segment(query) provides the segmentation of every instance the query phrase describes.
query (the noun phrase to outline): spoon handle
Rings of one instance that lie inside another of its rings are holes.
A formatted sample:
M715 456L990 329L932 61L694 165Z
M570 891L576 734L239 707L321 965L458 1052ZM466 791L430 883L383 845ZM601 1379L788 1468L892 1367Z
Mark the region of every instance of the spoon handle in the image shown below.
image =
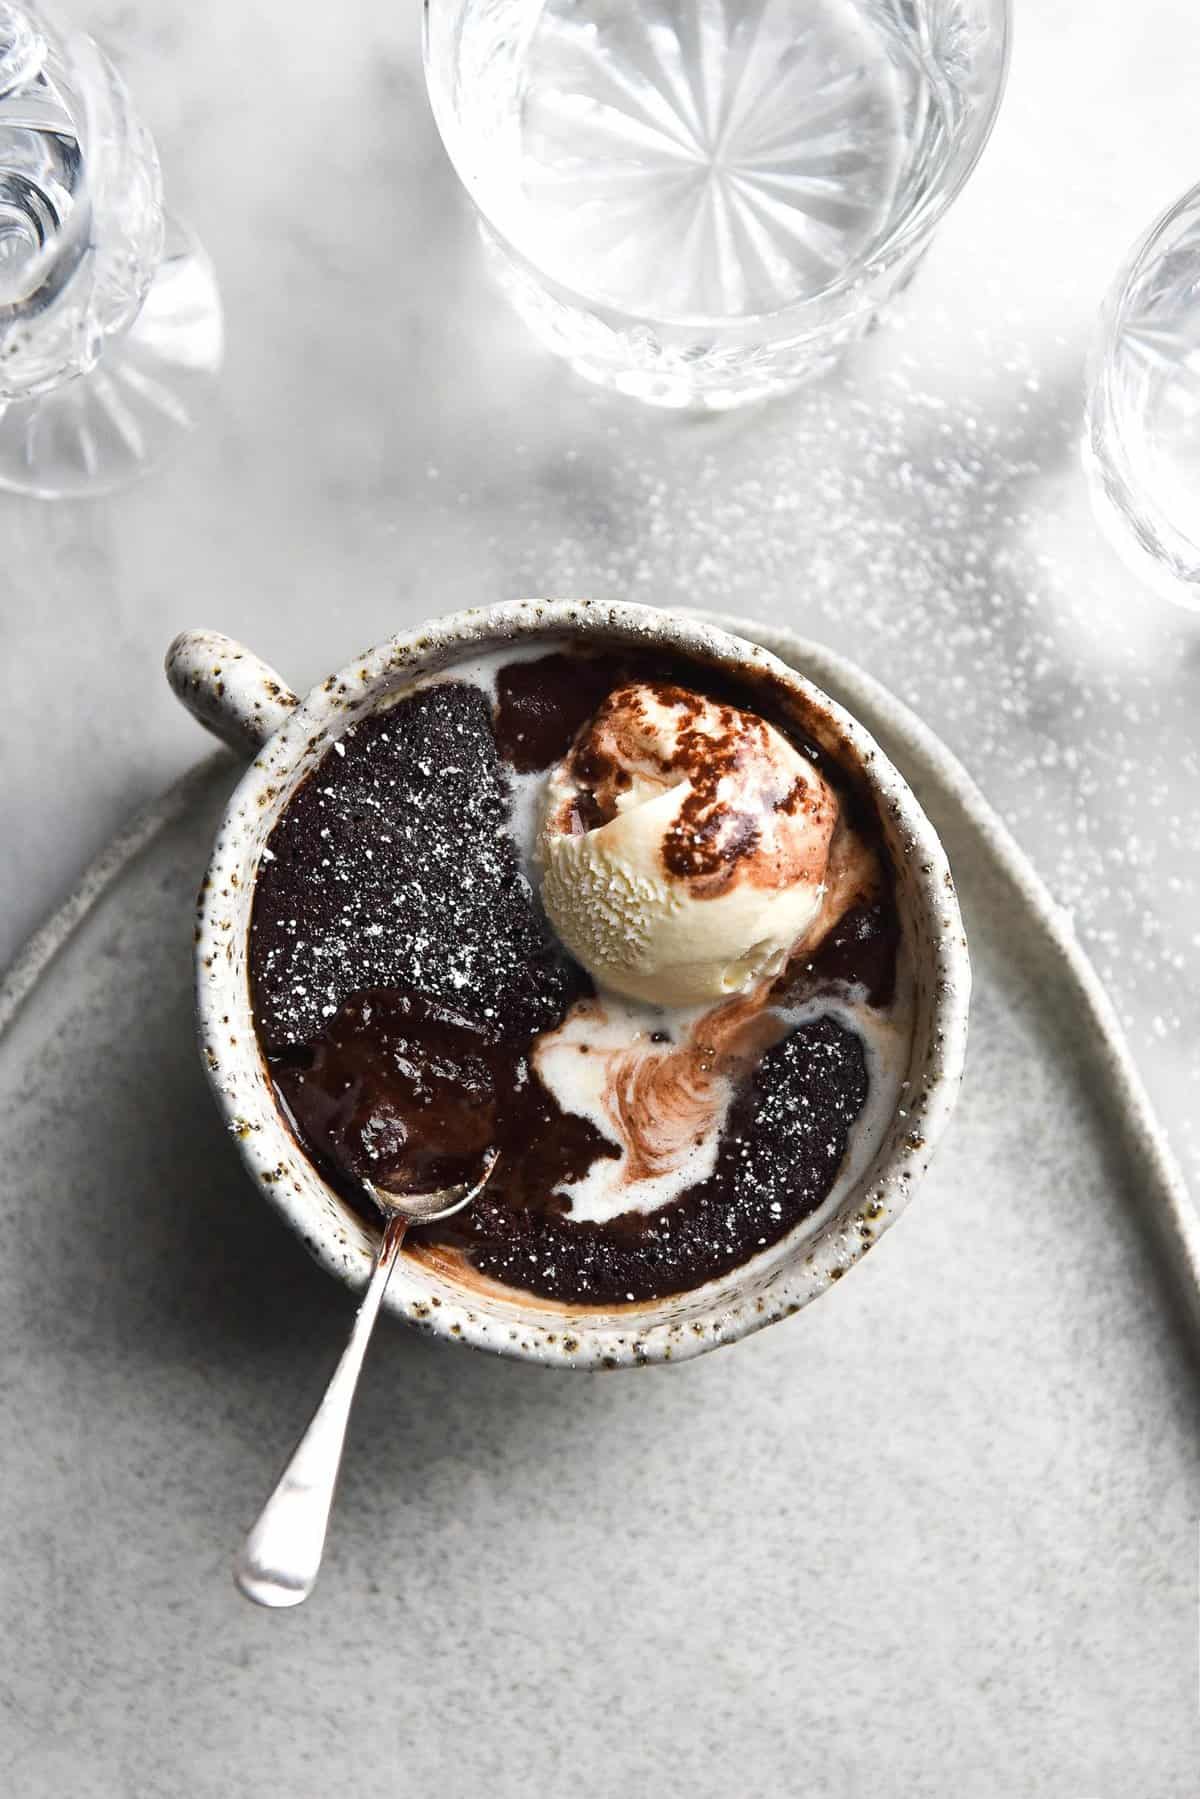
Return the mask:
M409 1221L393 1213L386 1223L369 1282L344 1351L326 1391L235 1561L234 1578L241 1592L256 1603L273 1608L296 1606L310 1595L319 1572L330 1513L340 1467L349 1416L361 1368L380 1305Z

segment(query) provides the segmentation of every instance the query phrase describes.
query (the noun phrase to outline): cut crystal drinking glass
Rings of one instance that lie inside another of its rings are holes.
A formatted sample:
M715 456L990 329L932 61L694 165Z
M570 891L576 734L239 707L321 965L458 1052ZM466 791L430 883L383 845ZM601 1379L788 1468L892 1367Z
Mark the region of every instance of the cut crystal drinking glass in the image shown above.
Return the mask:
M193 422L222 360L222 322L217 288L208 260L188 233L164 214L158 161L152 139L137 117L120 76L96 43L84 34L57 32L34 8L0 3L0 487L44 497L100 494L143 474Z

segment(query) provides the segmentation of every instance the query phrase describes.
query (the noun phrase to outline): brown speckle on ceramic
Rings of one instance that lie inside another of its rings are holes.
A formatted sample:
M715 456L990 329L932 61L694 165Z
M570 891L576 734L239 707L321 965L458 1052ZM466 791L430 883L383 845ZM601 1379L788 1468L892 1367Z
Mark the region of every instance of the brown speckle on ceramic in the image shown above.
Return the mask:
M207 729L235 750L252 754L277 730L298 703L296 695L256 656L223 634L205 630L188 630L176 637L166 654L166 674L175 693Z
M372 649L296 704L282 682L247 652L207 633L189 633L173 645L168 668L177 694L217 733L258 753L229 803L200 900L196 971L199 1026L211 1085L237 1143L251 1175L324 1265L355 1287L366 1283L374 1244L365 1227L323 1183L282 1122L257 1046L249 998L247 939L254 880L267 836L291 795L334 740L396 690L457 660L534 638L581 637L662 647L737 672L764 672L804 713L806 727L861 767L874 789L897 874L897 896L918 976L910 1078L924 1098L918 1138L904 1118L896 1117L860 1187L828 1218L805 1221L795 1232L730 1274L688 1293L614 1310L562 1307L533 1296L481 1288L401 1256L388 1289L388 1308L444 1336L558 1367L623 1368L699 1354L798 1311L844 1274L908 1204L916 1149L922 1171L954 1105L964 1054L970 968L943 850L910 790L864 729L782 659L703 620L642 607L569 601L526 601L454 615ZM858 1229L865 1187L871 1191L872 1236ZM209 677L219 663L227 692L218 702Z

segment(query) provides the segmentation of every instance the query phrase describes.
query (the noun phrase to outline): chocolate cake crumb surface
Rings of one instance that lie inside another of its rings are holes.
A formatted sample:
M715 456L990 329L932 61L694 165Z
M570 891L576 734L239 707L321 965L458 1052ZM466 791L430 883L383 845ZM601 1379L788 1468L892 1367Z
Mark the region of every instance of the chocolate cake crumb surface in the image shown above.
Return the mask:
M271 835L257 884L249 945L257 1025L269 1053L311 1040L355 991L392 987L412 989L519 1039L555 1025L586 982L549 934L506 827L509 811L508 783L493 739L488 698L475 686L453 682L430 685L350 729L296 793Z

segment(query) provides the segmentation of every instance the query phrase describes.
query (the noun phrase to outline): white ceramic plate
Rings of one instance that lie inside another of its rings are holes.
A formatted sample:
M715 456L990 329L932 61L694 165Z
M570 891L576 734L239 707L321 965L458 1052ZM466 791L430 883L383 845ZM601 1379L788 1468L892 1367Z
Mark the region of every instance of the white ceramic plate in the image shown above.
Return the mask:
M212 1792L229 1788L221 1735L253 1669L252 1705L317 1755L353 1699L395 1682L422 1756L453 1742L466 1786L482 1781L515 1688L553 1696L554 1739L591 1758L619 1728L666 1791L703 1688L712 1768L733 1779L726 1742L745 1748L751 1718L761 1790L795 1791L815 1768L886 1768L920 1718L935 1719L945 1759L928 1790L967 1790L967 1771L1003 1767L1008 1791L1032 1790L1034 1768L1057 1767L1064 1795L1099 1791L1078 1770L1112 1767L1121 1790L1188 1791L1195 1758L1196 1497L1200 1483L1194 1368L1143 1223L1165 1219L1180 1273L1190 1252L1185 1198L1103 1025L1104 1004L1052 934L1062 926L956 766L877 687L811 645L804 666L877 734L915 788L949 848L968 922L976 977L967 1075L953 1125L916 1204L852 1278L790 1322L687 1367L575 1378L438 1346L396 1326L379 1332L359 1400L328 1568L309 1615L290 1630L240 1604L227 1580L228 1560L343 1339L352 1297L318 1270L250 1185L212 1107L192 1041L189 904L237 764L218 757L141 827L132 861L117 852L64 944L60 923L25 964L26 999L0 1037L0 1529L20 1640L4 1680L18 1703L59 1669L97 1689L136 1769L143 1723L114 1723L116 1696L171 1690L171 1763ZM803 1768L788 1717L820 1731ZM121 1791L126 1767L108 1759L95 1791ZM392 1730L378 1762L401 1771L407 1751ZM522 1791L519 1757L490 1790ZM531 1750L543 1785L552 1761Z

